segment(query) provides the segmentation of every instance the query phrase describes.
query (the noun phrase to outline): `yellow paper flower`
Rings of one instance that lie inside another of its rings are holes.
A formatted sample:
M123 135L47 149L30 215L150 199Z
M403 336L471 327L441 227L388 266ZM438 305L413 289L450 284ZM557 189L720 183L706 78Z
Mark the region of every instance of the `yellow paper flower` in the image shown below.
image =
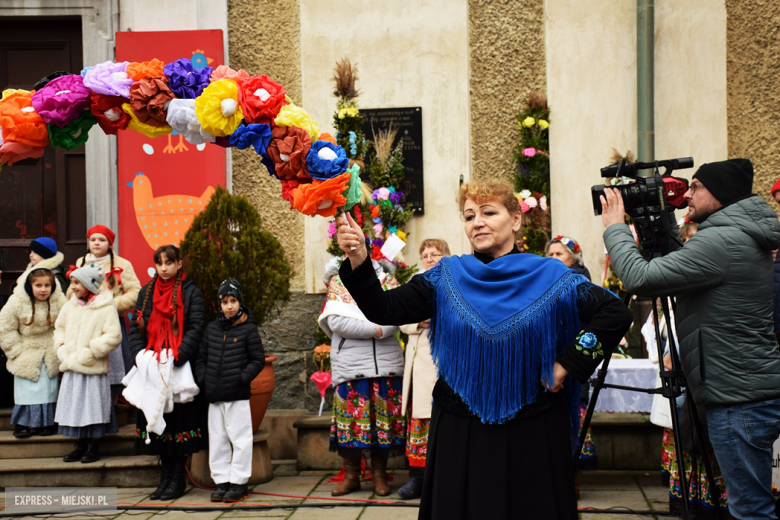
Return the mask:
M549 123L545 120L544 119L540 119L538 122L538 126L543 130L545 130L549 127Z
M31 92L23 89L6 89L2 91L2 96L0 99L4 99L8 96L14 93L19 92L25 94L27 94Z
M195 98L195 110L197 118L204 130L216 136L221 137L229 136L236 130L243 120L243 113L238 101L238 90L236 82L230 79L221 79L208 85L203 91L201 95Z
M147 137L152 138L170 134L173 130L171 126L167 125L161 126L154 126L141 122L133 111L129 103L124 103L122 106L122 110L130 116L131 120L128 125L128 128L136 131Z
M279 113L274 121L277 126L296 126L306 130L310 135L313 142L319 139L320 131L317 122L313 120L303 108L290 104L282 107Z
M401 230L397 230L396 233L397 236L405 242L407 237L405 232Z
M343 119L346 117L354 117L358 116L359 112L358 108L352 107L343 107L338 112L338 118Z
M523 120L522 125L527 128L531 128L536 122L534 118L530 116L528 116Z

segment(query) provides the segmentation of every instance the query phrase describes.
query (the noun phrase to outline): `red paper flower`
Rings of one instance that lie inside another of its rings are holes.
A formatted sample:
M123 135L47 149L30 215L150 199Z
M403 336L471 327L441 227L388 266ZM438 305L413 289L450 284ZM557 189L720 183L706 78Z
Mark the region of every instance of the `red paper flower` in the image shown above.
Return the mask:
M379 207L379 206L374 205L370 205L371 215L372 218L376 218L380 216Z
M306 181L310 180L307 163L307 156L311 147L311 138L307 131L295 126L286 127L280 126L272 129L272 139L267 149L267 153L273 162L277 175L280 179Z
M133 84L130 89L130 104L139 121L157 127L169 126L166 120L166 103L176 97L169 87L167 78L163 77L145 77Z
M290 202L290 210L294 209L293 204L294 200L293 191L302 183L296 180L283 180L281 182L282 186L282 190L281 194L282 198Z
M119 130L125 130L131 120L130 116L122 110L121 105L127 101L126 99L118 96L108 96L97 94L93 92L90 94L91 100L90 110L95 116L97 121L104 133L111 135L117 135Z
M244 119L250 123L262 123L274 126L273 121L282 107L290 103L285 99L286 92L284 87L265 75L256 75L238 81L238 101L242 108Z
M372 248L371 258L377 261L382 259L383 255L381 251L381 247L377 245L373 245Z

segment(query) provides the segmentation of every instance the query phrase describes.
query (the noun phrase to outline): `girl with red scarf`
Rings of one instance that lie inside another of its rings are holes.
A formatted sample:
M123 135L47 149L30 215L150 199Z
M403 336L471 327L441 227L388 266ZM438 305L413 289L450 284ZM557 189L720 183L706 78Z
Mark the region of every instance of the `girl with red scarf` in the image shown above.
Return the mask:
M176 246L166 245L157 249L154 254L156 273L153 279L139 293L130 329L130 350L133 361L140 352L150 350L159 355L164 348L169 358L175 359L174 365L179 368L188 361L195 359L204 326L204 307L201 293L193 281L188 278L182 269L182 254ZM208 448L207 427L207 407L203 398L199 396L192 402L175 404L172 411L163 415L166 425L162 436L147 432L146 417L141 413L137 414L136 449L141 454L160 456L162 465L159 487L149 497L154 500L170 500L180 497L185 491L185 463L187 455Z

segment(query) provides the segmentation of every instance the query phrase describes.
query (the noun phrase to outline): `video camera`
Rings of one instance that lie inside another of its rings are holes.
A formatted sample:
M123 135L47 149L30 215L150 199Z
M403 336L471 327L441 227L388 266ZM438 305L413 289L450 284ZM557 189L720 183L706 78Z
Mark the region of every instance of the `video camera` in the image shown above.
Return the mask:
M620 191L626 212L632 218L638 235L643 256L647 258L669 252L671 232L668 214L676 209L683 209L688 206L684 196L688 189L688 180L671 176L673 170L691 168L694 164L692 157L649 162L627 163L626 159L601 169L601 178L624 177L635 179L634 183L612 186ZM605 185L596 185L591 188L594 215L601 215L602 211L600 196L604 194ZM637 172L645 169L654 169L654 175L647 177L640 177ZM659 174L658 167L665 167L664 174Z

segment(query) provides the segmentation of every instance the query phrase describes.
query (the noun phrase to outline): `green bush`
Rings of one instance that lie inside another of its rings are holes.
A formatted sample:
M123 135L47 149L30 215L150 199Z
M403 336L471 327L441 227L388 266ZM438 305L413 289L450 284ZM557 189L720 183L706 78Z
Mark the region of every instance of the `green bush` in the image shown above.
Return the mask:
M283 247L275 236L262 228L262 221L257 211L244 195L236 196L218 186L205 210L195 218L181 245L187 275L196 283L203 293L207 319L211 321L219 315L218 292L220 283L227 278L237 279L243 286L243 304L251 308L259 326L290 300L290 280L294 273L285 256Z

